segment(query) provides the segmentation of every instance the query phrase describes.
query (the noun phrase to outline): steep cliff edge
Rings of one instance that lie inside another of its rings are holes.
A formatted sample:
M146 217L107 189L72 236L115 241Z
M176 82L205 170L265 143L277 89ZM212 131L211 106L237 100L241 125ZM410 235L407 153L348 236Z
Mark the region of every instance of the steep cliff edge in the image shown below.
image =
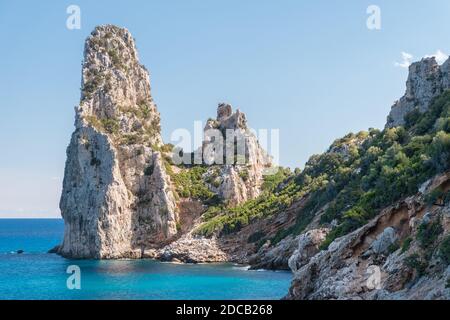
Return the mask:
M429 58L425 58L420 61L413 63L409 68L409 73L406 85L406 92L392 107L391 111L388 117L386 126L387 128L406 125L408 121L413 121L415 116L419 113L425 112L429 107L433 99L441 94L446 90L450 88L450 61L448 60L440 66L434 57Z
M294 278L287 299L430 299L450 299L450 235L450 202L439 197L428 203L426 199L437 189L447 193L450 185L450 175L447 173L436 177L425 184L422 190L415 195L402 200L383 210L376 218L357 230L336 240L326 249L309 256L303 246L304 240L300 239L298 248L289 260L289 264L294 273Z
M295 274L287 299L450 299L450 172L450 92L448 88L448 60L440 67L432 57L411 64L406 93L393 107L384 131L374 130L361 134L360 142L355 143L351 135L334 143L327 153L318 156L310 162L314 166L315 177L310 175L318 184L320 176L326 180L325 184L308 195L313 200L312 218L293 241L297 241L297 247L287 263ZM327 228L325 234L319 232L318 227ZM302 221L303 210L299 212L298 221ZM321 237L311 237L309 233L317 234ZM308 181L302 177L302 183Z
M97 27L86 41L84 55L82 78L82 93L80 105L76 109L75 131L67 151L67 159L60 207L65 223L65 233L63 242L58 251L65 256L75 258L107 258L140 257L143 250L173 237L177 232L176 225L178 217L169 177L166 173L161 153L157 151L162 145L160 133L160 118L150 93L149 75L145 68L139 63L133 38L127 30L108 25Z

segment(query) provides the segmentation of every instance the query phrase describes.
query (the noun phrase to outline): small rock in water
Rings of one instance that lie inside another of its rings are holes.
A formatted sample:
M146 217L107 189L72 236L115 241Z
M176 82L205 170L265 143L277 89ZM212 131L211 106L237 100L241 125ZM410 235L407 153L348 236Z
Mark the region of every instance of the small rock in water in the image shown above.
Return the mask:
M24 250L17 250L17 254L21 254L24 253Z
M58 253L59 247L59 245L56 246L48 251L47 253Z

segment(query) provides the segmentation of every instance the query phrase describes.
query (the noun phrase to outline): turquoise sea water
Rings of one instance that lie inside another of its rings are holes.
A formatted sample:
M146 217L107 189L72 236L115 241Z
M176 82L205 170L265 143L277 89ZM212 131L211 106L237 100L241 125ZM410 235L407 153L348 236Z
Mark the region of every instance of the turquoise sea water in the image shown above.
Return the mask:
M117 260L113 261L69 260L46 252L61 241L63 233L63 221L55 219L0 219L0 299L201 299L281 299L287 292L291 278L290 272L250 271L243 267L231 264L185 265L165 263L149 260ZM68 290L66 283L69 276L66 272L69 265L78 265L81 271L81 290ZM24 254L17 254L16 250L24 250Z

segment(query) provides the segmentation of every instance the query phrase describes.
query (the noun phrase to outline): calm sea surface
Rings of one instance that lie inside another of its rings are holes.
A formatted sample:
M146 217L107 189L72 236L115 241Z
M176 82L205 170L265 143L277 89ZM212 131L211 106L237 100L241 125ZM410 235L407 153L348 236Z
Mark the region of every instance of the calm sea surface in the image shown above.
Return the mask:
M165 263L149 260L125 260L105 261L83 260L68 260L53 254L46 253L49 249L60 243L63 235L63 221L58 219L0 219L0 299L202 299L281 299L287 292L292 275L288 272L250 271L243 267L230 264L186 265ZM81 290L69 290L66 283L69 276L66 272L70 265L78 265L81 271ZM24 250L24 254L16 254L17 250Z

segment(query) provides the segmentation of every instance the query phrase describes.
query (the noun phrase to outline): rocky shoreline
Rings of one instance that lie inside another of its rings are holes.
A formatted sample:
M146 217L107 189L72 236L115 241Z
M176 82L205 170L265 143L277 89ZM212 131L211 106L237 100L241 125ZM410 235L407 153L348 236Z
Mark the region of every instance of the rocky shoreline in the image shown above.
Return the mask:
M133 37L126 29L107 25L96 27L85 43L80 105L75 109L75 130L69 143L60 208L66 225L63 243L49 251L70 259L149 259L177 263L237 263L253 269L292 270L294 279L285 299L450 299L450 219L449 126L450 72L450 60L439 67L434 58L427 58L411 66L405 95L393 106L384 131L373 129L336 140L324 154L312 156L303 170L266 177L268 170L277 169L249 127L244 113L225 103L218 104L216 118L205 121L203 146L189 154L164 144L161 135L160 116L151 94L149 72L139 61ZM211 159L224 159L227 154L224 146L233 146L232 163L210 164ZM173 160L176 155L192 160L203 156L201 163L175 164ZM230 130L236 134L216 147L216 137ZM240 141L246 146L240 155L237 151ZM419 166L424 172L415 172ZM376 180L381 174L385 180Z

